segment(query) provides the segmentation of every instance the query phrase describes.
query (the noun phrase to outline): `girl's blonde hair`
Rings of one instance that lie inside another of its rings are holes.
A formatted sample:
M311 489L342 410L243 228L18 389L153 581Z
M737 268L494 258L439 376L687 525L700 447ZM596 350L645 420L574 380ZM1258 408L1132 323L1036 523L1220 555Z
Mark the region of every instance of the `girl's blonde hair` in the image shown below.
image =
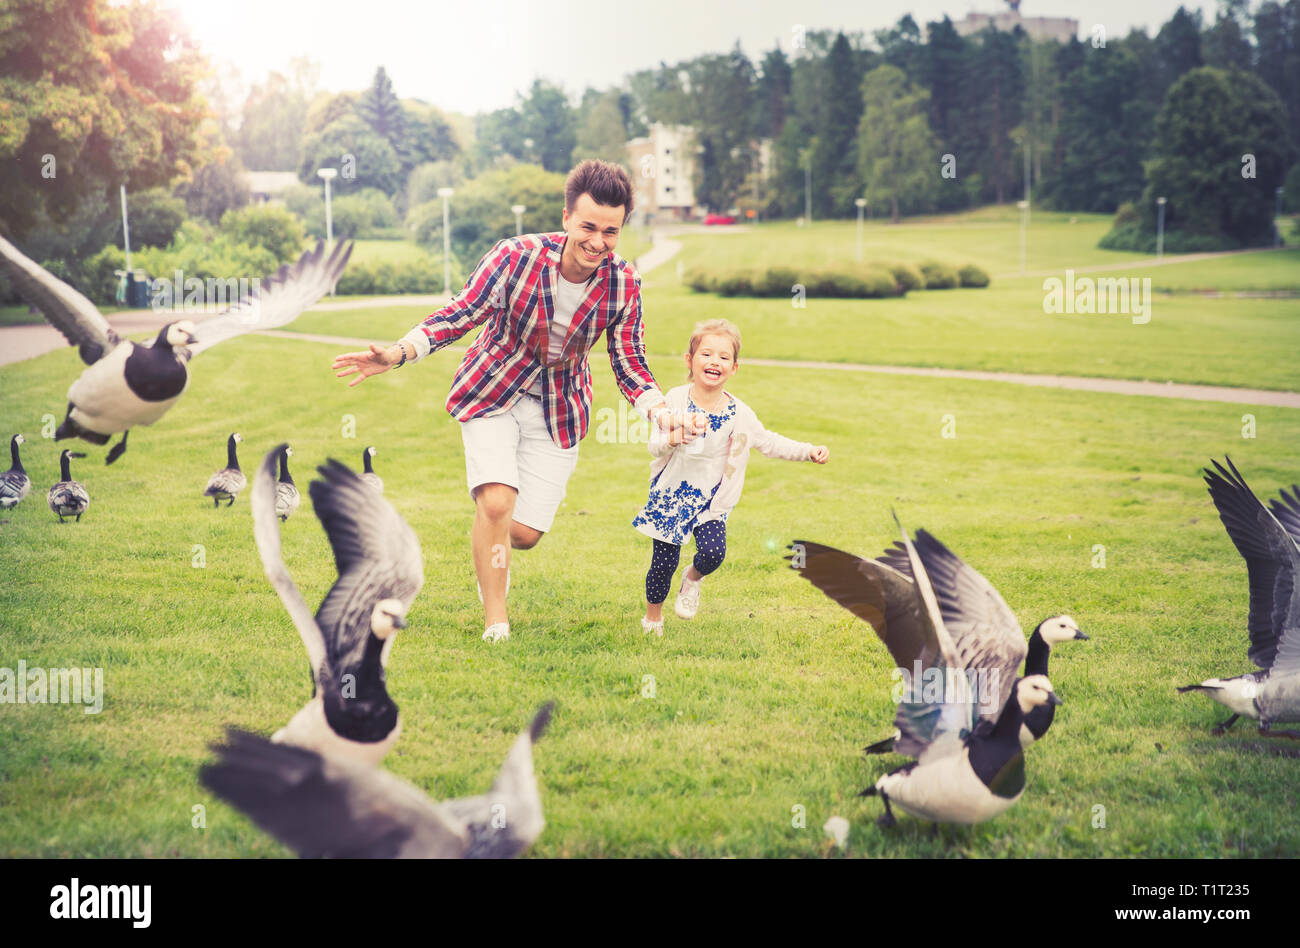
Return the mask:
M690 338L687 356L692 359L705 335L716 335L728 338L733 346L733 365L738 365L741 347L741 337L739 329L732 323L724 319L714 319L696 324ZM691 371L688 367L688 378L694 378Z

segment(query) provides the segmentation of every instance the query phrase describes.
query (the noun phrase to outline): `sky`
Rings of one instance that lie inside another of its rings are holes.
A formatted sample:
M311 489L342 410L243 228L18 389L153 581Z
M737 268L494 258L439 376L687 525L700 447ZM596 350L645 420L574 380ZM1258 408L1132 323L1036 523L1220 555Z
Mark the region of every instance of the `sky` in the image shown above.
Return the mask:
M893 25L906 12L922 25L946 14L956 21L970 12L997 12L1008 8L996 0L797 0L632 0L618 3L506 0L313 0L162 0L179 12L197 43L215 64L232 63L245 86L262 81L270 70L286 71L292 57L308 56L321 64L319 87L330 92L367 88L379 64L385 67L399 96L420 98L446 110L470 114L509 106L539 77L557 83L576 99L586 87L609 88L632 72L709 53L726 53L737 42L755 62L779 42L789 54L797 28L870 32ZM1152 35L1180 5L1178 0L1091 0L1073 3L1056 0L1023 0L1021 15L1075 18L1085 39L1099 23L1110 37L1144 25ZM1214 0L1184 0L1182 5L1200 10L1206 23L1214 21Z

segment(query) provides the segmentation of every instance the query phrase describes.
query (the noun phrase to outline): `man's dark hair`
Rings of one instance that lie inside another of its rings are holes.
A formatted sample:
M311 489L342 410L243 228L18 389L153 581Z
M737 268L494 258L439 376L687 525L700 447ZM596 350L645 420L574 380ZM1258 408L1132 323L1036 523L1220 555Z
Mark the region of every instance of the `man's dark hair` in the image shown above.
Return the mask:
M628 174L621 166L596 159L587 159L578 164L568 175L565 188L565 209L572 214L577 200L584 193L589 194L597 204L612 207L623 206L625 211L624 225L630 217L634 206L632 185Z

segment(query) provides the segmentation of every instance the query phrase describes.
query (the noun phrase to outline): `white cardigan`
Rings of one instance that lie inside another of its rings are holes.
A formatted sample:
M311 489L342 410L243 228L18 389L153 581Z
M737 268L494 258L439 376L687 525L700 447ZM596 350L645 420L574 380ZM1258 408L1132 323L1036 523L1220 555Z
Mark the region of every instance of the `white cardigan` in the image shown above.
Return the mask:
M814 447L811 443L795 441L763 427L753 410L741 400L731 395L736 403L737 415L727 454L715 459L713 475L720 484L707 509L696 522L724 520L740 499L750 449L755 448L768 457L796 461L808 461ZM652 424L648 446L653 459L651 463L651 482L663 471L672 455L682 445L669 445L668 434ZM674 415L682 416L686 413L690 383L669 390L665 395L666 403Z

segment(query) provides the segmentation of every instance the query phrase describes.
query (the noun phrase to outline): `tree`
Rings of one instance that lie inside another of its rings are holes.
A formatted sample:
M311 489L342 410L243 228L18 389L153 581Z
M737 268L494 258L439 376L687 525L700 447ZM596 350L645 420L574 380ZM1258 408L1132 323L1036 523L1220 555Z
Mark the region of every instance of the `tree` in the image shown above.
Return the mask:
M186 207L184 201L171 195L165 188L154 188L143 191L128 194L128 221L132 244L135 248L168 246L186 218ZM119 218L116 237L120 243L122 238L121 222Z
M392 83L381 65L377 70L371 85L362 95L356 106L356 114L381 138L388 142L401 162L404 169L408 169L411 163L406 140L406 114L401 103L393 92Z
M389 142L375 133L371 127L355 115L335 121L320 132L309 136L303 141L303 156L298 168L298 177L305 183L315 185L318 181L317 170L324 167L338 168L341 172L332 184L340 193L372 186L389 195L395 194L403 183L401 161Z
M300 254L305 235L303 224L297 217L284 207L263 204L250 206L237 210L227 212L220 221L220 231L235 244L264 249L274 257L276 264L283 264L296 259Z
M1220 7L1214 25L1204 33L1202 49L1206 65L1229 69L1249 70L1252 65L1252 49L1246 34L1244 23L1247 13L1248 0L1220 0Z
M883 62L903 70L908 80L912 82L923 81L925 69L925 58L920 29L911 14L904 14L892 30L877 30L873 35L881 51Z
M488 171L471 180L457 190L452 200L452 246L457 259L476 262L497 240L515 235L515 218L511 210L513 204L520 203L528 207L523 218L524 233L560 231L564 204L564 174L548 172L536 165L517 164L509 168ZM412 209L408 221L417 242L440 249L442 241L442 201L438 199Z
M708 55L699 57L689 63L686 72L692 107L689 120L695 131L696 156L694 190L697 204L717 210L726 210L732 206L753 163L753 98L755 74L751 64L737 43L729 55Z
M412 166L429 162L450 161L460 156L462 149L458 136L448 118L438 109L430 105L412 100L403 100L402 105L405 115L404 121L406 132L405 150Z
M293 170L299 157L299 148L310 98L310 91L294 84L289 78L278 72L271 72L264 84L253 86L244 105L236 145L245 168L261 171L267 170L284 171Z
M1166 227L1192 234L1223 237L1243 245L1266 244L1272 239L1275 194L1294 156L1288 137L1286 109L1273 91L1253 74L1202 67L1188 73L1173 86L1155 121L1153 157L1147 165L1147 185L1140 208L1145 230L1155 232L1155 197L1167 197Z
M939 170L937 144L928 125L929 95L922 90L909 90L905 73L895 66L884 65L872 70L863 78L861 96L864 108L858 133L858 173L865 186L867 199L876 205L890 204L892 222L898 223L901 205L921 209L932 199Z
M1155 45L1158 63L1159 94L1162 100L1168 89L1185 73L1202 65L1201 44L1201 11L1188 12L1181 5L1159 31L1155 39Z
M205 65L173 12L150 5L116 6L104 0L50 0L44 3L5 4L0 10L0 226L18 238L45 216L56 223L74 215L86 200L116 198L118 186L125 183L131 192L168 184L207 159L198 133L206 109L197 87Z
M250 192L245 177L245 171L236 153L224 143L219 130L214 127L207 129L214 158L194 172L188 179L181 182L174 189L174 194L185 202L186 213L192 217L201 217L213 223L217 223L226 211L246 205L250 199Z
M570 160L577 142L575 116L566 96L560 88L544 80L534 80L527 96L522 98L518 110L523 141L523 152L518 156L525 160L536 161L549 171L566 172L571 169Z
M600 93L595 93L584 97L584 102L577 121L577 143L570 158L571 165L586 158L596 158L627 166L628 158L626 145L628 138L624 125L619 93L615 91Z
M854 212L853 200L859 196L860 184L857 172L857 144L859 124L863 114L863 71L848 39L841 31L836 37L826 57L827 80L834 93L826 104L824 120L817 133L817 144L812 153L812 176L822 184L814 196L814 205L820 217L847 216ZM904 17L914 27L910 17Z
M1259 7L1254 18L1254 29L1257 45L1257 62L1258 74L1278 95L1289 109L1291 130L1300 129L1300 0L1289 0L1285 5L1269 0Z
M357 92L326 93L322 92L313 99L307 111L303 127L303 135L306 136L321 132L336 121L354 115L361 98Z
M754 121L754 128L761 137L774 138L779 135L786 120L791 92L792 78L792 69L783 51L777 46L766 54L762 61L755 91L757 114Z

